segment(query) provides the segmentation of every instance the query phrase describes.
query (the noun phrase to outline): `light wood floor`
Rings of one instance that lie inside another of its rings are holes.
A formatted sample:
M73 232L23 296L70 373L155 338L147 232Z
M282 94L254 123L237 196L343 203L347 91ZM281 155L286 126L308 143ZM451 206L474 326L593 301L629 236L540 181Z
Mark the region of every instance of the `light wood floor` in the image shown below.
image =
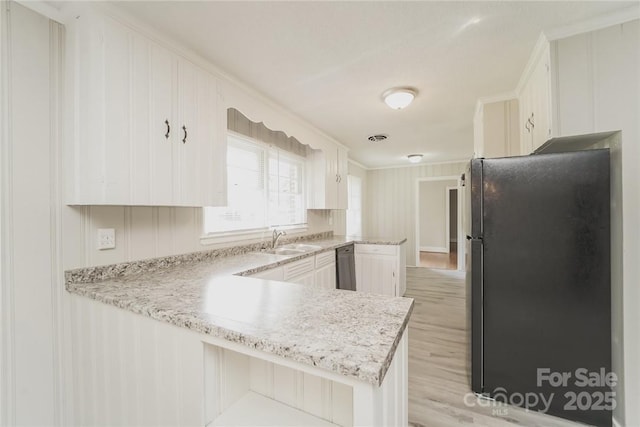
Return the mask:
M455 243L451 243L450 253L441 253L420 251L420 267L440 269L457 270L457 247Z
M464 396L470 391L467 362L467 331L465 309L464 272L408 267L406 297L415 298L414 310L409 324L409 420L411 426L422 427L476 426L495 427L529 426L534 427L576 427L584 425L558 418L509 406L500 408L501 414L491 414L497 408L470 407L465 405Z

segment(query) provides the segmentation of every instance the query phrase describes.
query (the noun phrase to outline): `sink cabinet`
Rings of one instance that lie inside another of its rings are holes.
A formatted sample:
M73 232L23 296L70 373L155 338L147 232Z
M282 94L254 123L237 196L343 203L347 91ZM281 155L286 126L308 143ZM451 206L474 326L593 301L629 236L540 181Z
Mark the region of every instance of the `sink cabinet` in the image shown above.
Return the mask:
M315 256L315 286L327 289L336 289L336 260L335 251L328 251Z
M276 280L329 289L336 289L336 274L335 251L331 250L312 255L307 257L284 265L256 273L249 276L250 277L263 279Z
M310 256L283 266L284 272L284 281L294 283L312 286L314 285L315 273L315 256Z

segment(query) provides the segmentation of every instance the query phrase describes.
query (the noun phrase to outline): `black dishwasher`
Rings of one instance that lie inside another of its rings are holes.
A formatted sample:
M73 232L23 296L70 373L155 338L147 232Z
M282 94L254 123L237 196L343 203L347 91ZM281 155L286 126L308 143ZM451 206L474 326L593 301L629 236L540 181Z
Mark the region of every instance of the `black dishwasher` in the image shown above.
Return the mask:
M355 269L354 250L354 245L353 244L336 249L336 259L337 289L342 289L355 291L356 289Z

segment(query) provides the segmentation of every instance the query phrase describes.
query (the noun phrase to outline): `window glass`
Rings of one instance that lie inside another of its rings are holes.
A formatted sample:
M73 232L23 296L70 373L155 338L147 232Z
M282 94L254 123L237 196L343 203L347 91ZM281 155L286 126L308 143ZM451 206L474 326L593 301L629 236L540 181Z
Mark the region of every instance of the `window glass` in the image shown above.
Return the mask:
M304 185L304 158L266 145L257 141L231 134L228 138L227 161L227 187L228 206L204 208L204 221L205 233L241 231L264 229L271 226L282 226L304 224L306 220Z

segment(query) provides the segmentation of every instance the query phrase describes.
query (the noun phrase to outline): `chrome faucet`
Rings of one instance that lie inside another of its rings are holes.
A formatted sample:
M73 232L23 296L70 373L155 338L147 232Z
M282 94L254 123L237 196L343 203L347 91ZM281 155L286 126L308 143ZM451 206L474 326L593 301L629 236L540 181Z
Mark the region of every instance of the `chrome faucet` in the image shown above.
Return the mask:
M275 229L273 230L272 241L272 249L275 249L277 245L278 241L282 236L286 235L286 232L284 231L279 231Z

